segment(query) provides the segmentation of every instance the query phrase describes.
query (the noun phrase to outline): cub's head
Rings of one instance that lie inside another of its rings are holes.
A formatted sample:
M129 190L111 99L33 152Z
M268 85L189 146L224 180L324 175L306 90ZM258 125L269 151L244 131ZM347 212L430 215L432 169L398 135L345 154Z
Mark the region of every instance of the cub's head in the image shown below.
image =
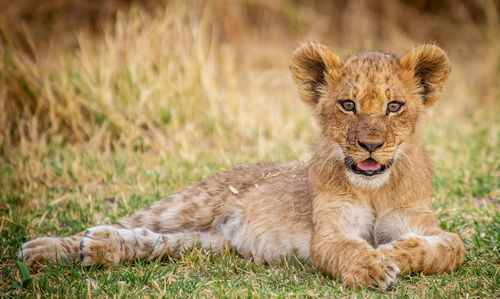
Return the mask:
M420 117L426 108L432 105L438 98L450 71L450 64L447 56L443 50L433 45L423 45L415 48L401 58L378 52L364 52L341 59L325 46L317 43L307 43L298 48L293 55L290 68L302 100L312 106L319 121L323 156L327 159L342 161L347 176L352 183L362 186L377 187L384 183L390 175L391 165L399 159L404 159L406 150L411 146Z

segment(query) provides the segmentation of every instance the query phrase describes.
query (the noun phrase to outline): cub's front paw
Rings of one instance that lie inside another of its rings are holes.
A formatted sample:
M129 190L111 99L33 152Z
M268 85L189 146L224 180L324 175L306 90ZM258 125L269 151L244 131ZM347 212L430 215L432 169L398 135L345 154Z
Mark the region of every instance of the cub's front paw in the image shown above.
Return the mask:
M97 265L102 266L108 266L112 264L116 264L124 261L124 249L129 248L123 244L125 241L116 228L108 226L97 226L87 230L80 244L80 258L82 265L87 266Z
M40 238L24 243L18 255L18 259L29 265L30 264L45 264L47 261L52 262L56 262L67 258L67 253L61 245L61 238L56 238L47 237L43 238Z
M385 291L392 287L395 282L400 271L395 262L393 257L390 252L386 251L373 250L369 253L362 256L355 260L353 264L347 265L345 273L341 276L344 283L353 287L367 287L381 289Z

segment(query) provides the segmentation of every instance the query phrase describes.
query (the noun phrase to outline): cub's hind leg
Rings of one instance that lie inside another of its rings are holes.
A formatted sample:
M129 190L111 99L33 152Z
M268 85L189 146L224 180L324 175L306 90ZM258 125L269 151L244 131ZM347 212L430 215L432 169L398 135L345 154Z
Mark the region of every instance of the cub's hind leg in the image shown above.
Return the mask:
M204 188L204 183L188 188L180 192L158 201L147 207L141 209L132 214L117 221L114 225L124 228L146 228L157 233L169 233L190 230L207 230L221 215L222 197L218 194L210 194Z
M223 235L219 232L215 230L198 231L194 230L190 231L161 234L152 231L146 228L135 228L129 229L110 226L98 226L89 229L86 233L81 243L81 261L84 266L99 265L106 266L111 264L115 264L133 261L137 259L144 260L151 260L157 258L162 255L166 255L176 257L183 251L191 248L197 243L203 248L219 251L223 247L225 242Z
M74 261L79 259L79 246L83 237L84 232L83 232L73 236L64 238L54 237L46 237L40 238L24 243L18 255L18 258L28 264L42 264L47 261L54 262L60 262L65 260Z
M34 263L59 262L66 260L74 261L79 260L82 252L89 256L98 256L105 252L104 261L115 262L132 260L129 254L124 256L119 252L115 254L110 253L113 249L120 250L118 245L129 244L122 242L113 245L113 240L120 240L135 234L135 230L144 229L152 233L163 234L170 236L177 234L184 234L187 247L191 246L189 240L194 240L200 231L206 231L221 218L219 210L222 205L222 198L216 194L211 195L203 189L203 183L165 198L122 219L113 224L102 226L107 228L115 238L105 238L106 232L97 233L96 242L84 237L86 231L67 238L47 237L37 239L24 243L18 257L28 264ZM151 246L148 238L136 238L137 241L143 241L145 250ZM92 236L91 232L102 231L91 228L86 236ZM142 258L144 253L137 253L136 258ZM213 243L218 245L218 239L214 238ZM120 234L116 235L116 229L121 229ZM98 262L87 262L92 265ZM190 239L187 235L195 235ZM101 252L96 255L95 250ZM90 248L89 244L95 247ZM122 249L127 250L127 246ZM86 260L95 260L90 258ZM210 236L205 234L201 235Z
M119 220L111 226L104 225L91 228L86 232L80 245L81 260L83 265L106 265L132 261L138 259L153 259L164 253L175 257L182 251L193 247L194 243L199 242L202 247L216 249L222 248L224 241L222 234L216 230L214 224L218 223L222 218L221 212L222 198L217 195L211 195L205 191L202 183L161 200L148 207L141 209L129 216Z

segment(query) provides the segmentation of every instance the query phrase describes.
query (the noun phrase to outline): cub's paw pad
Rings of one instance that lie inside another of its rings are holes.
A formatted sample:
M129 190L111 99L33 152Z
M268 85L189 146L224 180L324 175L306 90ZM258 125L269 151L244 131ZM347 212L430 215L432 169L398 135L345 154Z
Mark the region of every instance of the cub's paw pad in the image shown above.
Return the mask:
M97 226L87 230L80 244L80 258L82 265L87 266L97 265L102 266L106 266L119 263L121 260L121 245L124 240L118 233L116 228L108 226Z
M32 264L44 264L48 261L52 262L56 262L66 258L66 254L65 250L61 246L61 242L60 238L43 237L45 238L40 238L24 243L18 255L18 259L29 265Z

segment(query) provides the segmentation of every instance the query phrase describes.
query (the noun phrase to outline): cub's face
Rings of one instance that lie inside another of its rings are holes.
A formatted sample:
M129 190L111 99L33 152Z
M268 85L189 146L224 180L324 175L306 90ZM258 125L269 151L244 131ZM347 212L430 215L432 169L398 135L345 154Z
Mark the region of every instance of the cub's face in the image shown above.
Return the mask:
M297 49L292 58L291 71L304 101L313 107L319 121L325 159L341 160L348 178L351 182L364 187L378 187L389 177L392 164L397 160L405 158L405 148L410 145L422 112L436 101L449 73L450 68L447 56L440 48L432 45L426 45L415 48L408 54L400 59L396 57L377 52L369 52L347 57L342 61L324 46L310 42Z

